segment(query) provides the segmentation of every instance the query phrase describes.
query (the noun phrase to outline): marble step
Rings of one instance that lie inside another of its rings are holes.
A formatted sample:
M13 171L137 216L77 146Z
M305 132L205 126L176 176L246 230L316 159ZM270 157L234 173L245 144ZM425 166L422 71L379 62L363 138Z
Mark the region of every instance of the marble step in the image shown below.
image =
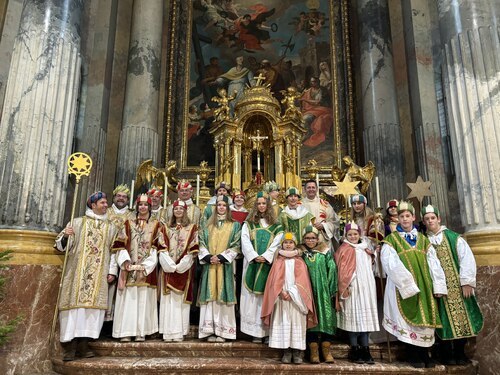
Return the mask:
M396 362L390 363L380 361L372 365L355 365L343 359L337 359L334 364L314 364L305 363L301 365L283 365L279 360L270 358L257 358L250 356L245 356L236 358L222 357L200 357L97 357L89 359L82 359L70 362L64 362L60 359L53 359L54 369L57 373L71 375L75 374L90 375L98 374L103 375L128 374L199 374L250 374L254 375L261 374L327 374L325 373L374 375L391 374L409 375L416 374L443 374L466 375L478 374L476 365L446 367L438 364L434 369L416 369L405 364Z
M167 342L157 339L147 340L144 342L120 342L116 340L105 339L101 339L90 344L91 348L98 356L121 357L202 357L206 358L223 357L243 358L244 357L277 359L281 358L281 350L277 349L271 348L264 344L259 344L243 340L230 341L223 343L214 343L203 341L196 339L189 339L182 342ZM375 360L388 360L387 344L371 344L370 349L371 353ZM342 343L334 343L331 347L331 352L334 358L346 359L349 349L349 345ZM391 343L392 358L396 359L401 357L404 348L396 343Z

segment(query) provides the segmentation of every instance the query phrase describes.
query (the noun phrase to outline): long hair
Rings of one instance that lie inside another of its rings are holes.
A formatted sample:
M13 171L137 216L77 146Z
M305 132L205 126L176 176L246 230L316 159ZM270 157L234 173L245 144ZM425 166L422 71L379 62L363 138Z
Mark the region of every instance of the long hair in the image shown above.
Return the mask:
M247 221L256 224L258 224L261 218L265 219L268 225L272 225L276 223L277 220L275 214L270 198L266 198L266 210L263 214L259 212L257 207L258 201L258 197L254 202L253 208L248 216Z
M216 226L218 221L217 216L218 216L217 211L217 201L215 205L214 205L212 214L207 223L207 226ZM231 212L229 208L229 204L225 202L227 210L226 211L225 217L225 221L232 222L234 221L231 215Z
M187 213L187 206L184 210L183 216L182 216L180 224L184 227L190 224L190 220ZM173 211L173 207L172 209L172 215L168 223L169 228L170 227L174 227L176 224L176 218Z

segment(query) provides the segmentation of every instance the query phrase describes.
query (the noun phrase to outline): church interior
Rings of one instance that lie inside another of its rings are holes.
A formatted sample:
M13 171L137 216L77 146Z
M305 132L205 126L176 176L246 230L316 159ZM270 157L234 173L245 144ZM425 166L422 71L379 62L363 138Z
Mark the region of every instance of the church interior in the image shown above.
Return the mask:
M473 251L477 266L477 299L485 319L483 331L466 345L474 364L463 369L438 367L435 373L496 374L500 363L499 318L500 244L500 80L500 2L490 0L0 0L0 173L0 251L12 251L0 273L6 279L1 302L0 323L21 317L0 351L0 373L13 374L163 373L262 373L359 372L346 360L348 345L340 341L332 348L337 364L283 368L272 349L241 340L213 345L197 341L194 325L191 341L180 343L147 342L122 344L107 339L93 342L98 358L65 363L59 360L61 349L58 342L49 340L64 256L54 249L54 239L73 215L82 216L88 195L100 190L111 196L116 185L127 184L137 195L154 186L164 190L165 204L177 198L175 187L180 179L188 179L194 188L193 201L205 208L217 184L225 182L254 198L265 182L274 181L283 189L302 186L306 180L316 180L322 196L345 218L349 206L339 190L340 182L354 174L371 207L384 209L391 199L410 200L418 211L426 204L438 205L445 226L463 234ZM394 363L389 363L386 343L373 345L372 353L377 362L370 374L410 374L416 370L399 364L397 343L393 348ZM68 157L81 151L92 161L90 172L77 182L68 172Z

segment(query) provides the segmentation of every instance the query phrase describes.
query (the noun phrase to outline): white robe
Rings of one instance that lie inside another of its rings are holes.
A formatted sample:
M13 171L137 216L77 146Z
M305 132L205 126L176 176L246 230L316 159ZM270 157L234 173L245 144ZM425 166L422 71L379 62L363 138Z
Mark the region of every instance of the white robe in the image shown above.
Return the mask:
M251 241L248 225L244 223L242 228L241 241L242 251L244 258L243 264L242 281L240 304L240 330L249 335L260 338L268 336L268 329L262 323L261 314L263 299L263 294L256 294L249 291L245 286L244 282L249 264L260 255L255 250ZM261 256L265 258L270 265L274 258L274 253L281 243L282 233L278 233L275 237L270 246ZM260 225L265 228L269 226L264 219L260 219Z
M285 260L285 279L283 289L290 294L291 300L285 301L279 297L275 303L271 319L269 331L269 347L276 348L285 349L289 348L302 350L306 350L306 341L307 319L308 308L302 300L298 289L295 283L295 259L290 258Z
M375 332L380 330L378 316L375 278L373 274L372 262L372 258L365 250L368 245L364 242L357 244L352 244L345 240L355 249L356 255L356 269L353 274L349 286L350 292L350 296L346 298L340 297L340 302L342 310L337 313L338 321L338 328L351 332Z
M420 290L415 282L411 273L403 264L394 248L385 242L381 251L381 260L384 272L387 274L387 281L384 298L384 316L383 325L384 329L393 335L399 340L420 347L430 347L434 344L435 338L435 328L419 327L411 325L405 320L399 310L397 299L396 290L400 292L402 298L405 299L417 294ZM427 253L427 261L433 284L433 294L447 294L447 290L444 272L437 257L434 247L430 246ZM405 233L399 233L402 237Z
M152 334L158 331L157 294L157 289L145 286L127 286L122 290L117 290L115 306L115 310L112 337L119 338L134 336L144 336ZM157 259L157 253L156 249L151 249L150 255L139 264L145 267L144 271L146 275L156 271ZM119 250L116 255L117 262L121 269L124 269L124 261L131 261L127 250ZM143 271L134 271L138 273Z
M228 339L236 339L236 327L235 306L234 304L230 305L216 301L210 301L205 304L201 304L200 309L199 338L203 338L214 335ZM233 273L235 272L234 261L238 254L237 252L230 249L228 249L221 253L228 262L233 264ZM199 255L200 264L207 264L202 260L206 255L210 255L210 252L205 247L200 247Z
M190 310L191 304L184 302L184 292L178 292L171 290L169 294L161 293L159 323L159 332L162 333L165 340L181 339L188 334L190 326ZM170 257L167 251L163 251L159 253L159 262L162 268L165 273L172 273L174 272L183 273L187 271L192 267L194 260L192 254L185 254L178 264ZM162 276L161 283L161 290L164 291L164 280Z
M331 240L333 238L338 241L340 240L339 229L339 225L340 221L332 206L326 201L324 206L321 202L322 200L318 197L311 199L306 197L302 199L302 204L309 212L315 216L315 223L323 223L323 228L320 232L320 241L328 244L330 249L332 245ZM321 216L326 215L326 218Z

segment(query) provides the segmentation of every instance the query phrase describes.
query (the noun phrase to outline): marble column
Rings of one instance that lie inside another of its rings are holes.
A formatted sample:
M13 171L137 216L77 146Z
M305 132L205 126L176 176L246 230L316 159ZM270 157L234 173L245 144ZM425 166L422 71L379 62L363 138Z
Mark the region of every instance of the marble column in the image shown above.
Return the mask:
M450 226L452 214L450 208L447 176L449 171L445 169L447 160L444 154L445 147L442 141L444 135L441 131L438 110L438 103L436 93L436 86L440 87L439 76L434 73L439 71L439 57L434 55L433 44L433 36L438 33L437 16L434 5L427 0L410 0L402 3L402 8L405 31L405 47L407 59L408 80L411 108L411 114L414 133L415 149L417 157L417 174L422 176L424 180L432 182L431 189L433 196L424 200L424 204L431 203L437 205L440 209L444 223Z
M127 183L135 178L136 169L143 160L152 159L156 166L159 159L160 132L158 130L158 107L160 83L161 40L162 36L163 0L135 0L133 7L132 31L130 41L128 69L122 132L120 138L117 173L117 183Z
M466 230L466 237L474 253L478 266L477 286L476 293L485 318L485 326L476 341L476 348L475 358L480 362L480 374L487 374L497 372L500 366L498 321L500 317L498 309L500 270L500 94L499 86L500 74L500 45L498 31L498 21L500 17L500 6L497 0L438 0L438 4L440 34L443 59L444 84L447 102L447 111L460 205L461 220Z
M360 41L360 51L362 108L364 128L363 134L365 155L365 161L372 160L376 167L379 178L381 202L383 204L390 199L404 197L404 156L401 144L401 131L399 121L396 90L394 77L389 18L387 0L359 0L357 6ZM373 200L371 205L376 206Z
M0 127L0 194L3 198L0 203L0 230L5 228L29 230L57 231L63 223L68 178L66 162L71 150L76 115L80 73L80 26L83 0L59 0L43 1L27 0L24 4L18 33L14 45Z
M68 177L66 163L73 143L79 86L81 60L80 53L83 0L24 0L18 31L14 41L0 126L0 193L3 198L0 203L0 249L14 250L7 269L1 271L7 279L5 300L2 306L2 321L22 315L22 320L11 335L0 356L0 366L7 374L46 373L51 371L50 350L48 341L56 300L62 260L53 248L55 234L62 226L67 193Z

